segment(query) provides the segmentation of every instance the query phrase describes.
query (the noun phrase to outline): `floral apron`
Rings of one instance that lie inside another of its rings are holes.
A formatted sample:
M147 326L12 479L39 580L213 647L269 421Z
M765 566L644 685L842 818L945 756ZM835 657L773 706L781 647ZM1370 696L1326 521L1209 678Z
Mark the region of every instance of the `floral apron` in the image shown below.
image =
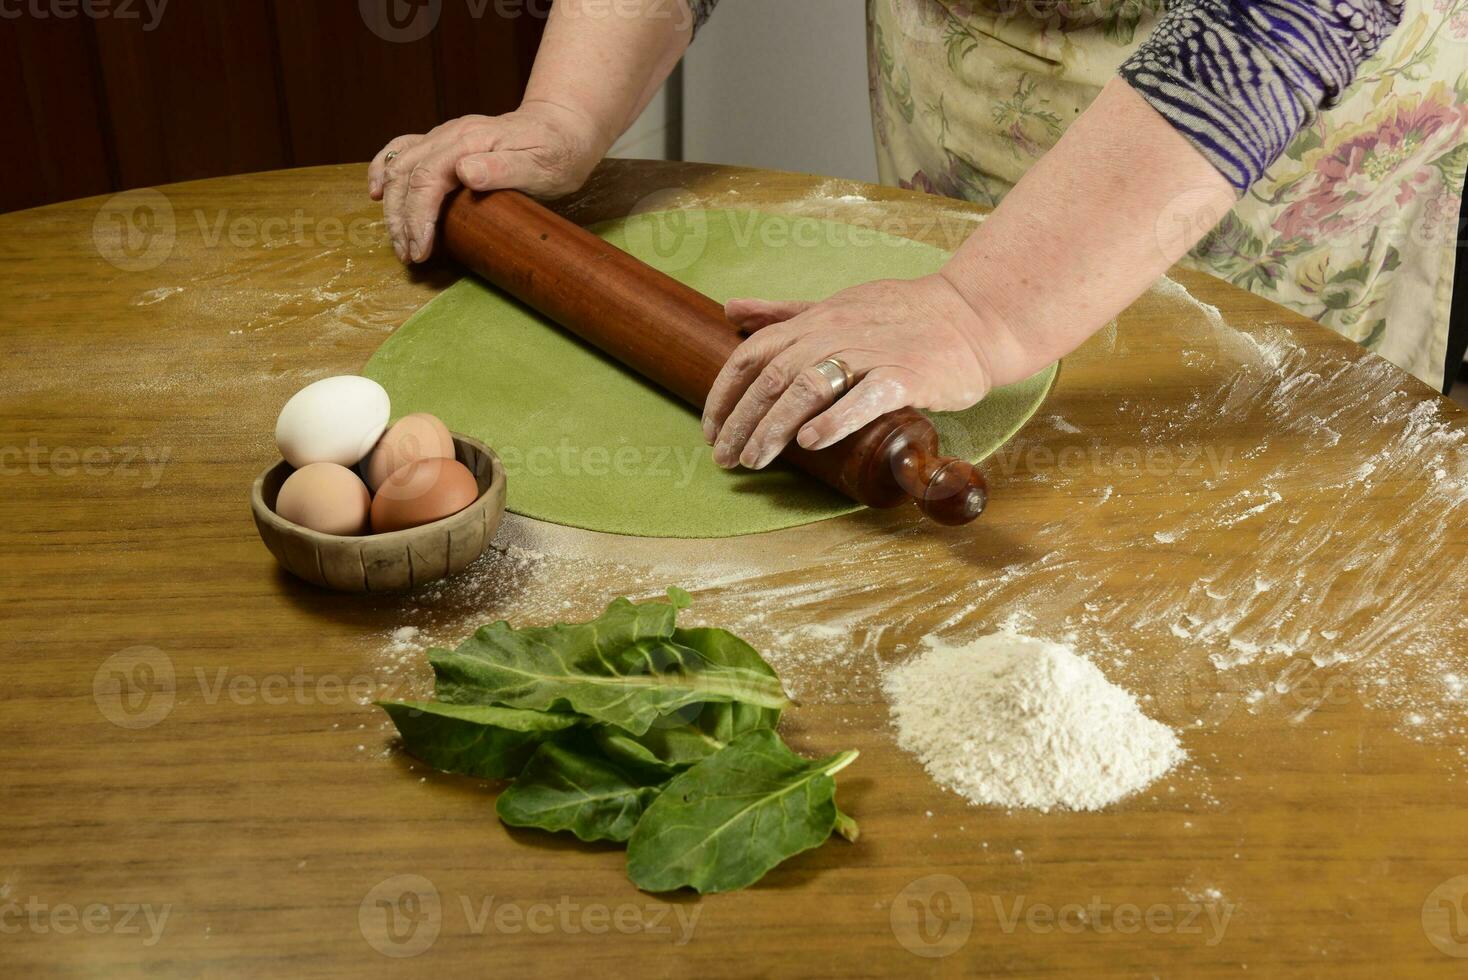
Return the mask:
M1363 68L1338 105L1321 114L1183 262L1290 308L1352 338L1438 389L1443 385L1459 211L1468 156L1468 0L1409 0L1400 27ZM1070 9L1066 19L1042 17L1046 4L1005 0L868 0L870 81L880 174L884 182L994 205L1055 141L1150 33L1161 13L1159 0L1096 0L1048 5Z

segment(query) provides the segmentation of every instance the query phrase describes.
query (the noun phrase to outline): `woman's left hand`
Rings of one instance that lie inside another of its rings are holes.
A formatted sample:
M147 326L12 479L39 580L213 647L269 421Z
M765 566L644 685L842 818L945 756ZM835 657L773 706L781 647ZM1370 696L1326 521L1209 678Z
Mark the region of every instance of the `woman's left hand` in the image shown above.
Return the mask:
M737 463L756 470L770 464L794 438L802 448L822 450L886 413L907 406L944 411L964 409L978 402L992 388L994 336L950 281L941 273L915 280L881 280L845 290L820 303L732 300L725 309L730 321L752 336L733 353L715 381L706 402L702 426L717 464L730 469ZM814 367L831 357L848 366L856 384L837 400L831 382Z

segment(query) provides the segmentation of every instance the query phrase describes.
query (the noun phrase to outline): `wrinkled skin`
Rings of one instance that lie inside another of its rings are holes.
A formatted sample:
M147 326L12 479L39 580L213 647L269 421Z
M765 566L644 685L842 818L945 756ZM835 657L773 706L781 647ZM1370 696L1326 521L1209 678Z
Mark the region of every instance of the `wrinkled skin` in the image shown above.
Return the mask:
M981 338L987 336L974 310L941 273L914 280L880 280L844 290L817 304L746 299L730 301L726 310L731 322L752 335L734 352L715 381L704 407L704 433L720 466L767 467L793 439L803 448L820 449L835 443L884 413L908 406L946 411L968 408L990 389L992 374ZM851 390L837 400L830 382L813 368L831 356L844 362L857 380Z
M401 262L422 262L432 254L440 211L447 195L462 185L478 191L513 188L541 198L560 197L582 186L602 153L593 123L573 110L548 102L526 102L519 110L498 117L466 116L446 122L426 134L401 135L384 146L369 166L369 192L373 199L383 201L385 222L395 252Z

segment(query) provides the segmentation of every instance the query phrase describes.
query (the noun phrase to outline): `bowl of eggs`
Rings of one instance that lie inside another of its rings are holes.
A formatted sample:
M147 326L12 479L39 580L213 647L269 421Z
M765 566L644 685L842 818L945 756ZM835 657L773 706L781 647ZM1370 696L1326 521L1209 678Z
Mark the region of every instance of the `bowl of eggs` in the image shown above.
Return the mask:
M416 412L392 422L389 395L378 383L364 377L342 376L319 380L294 395L280 412L275 438L283 459L258 476L251 491L252 513L262 540L285 569L306 581L342 592L384 592L404 590L453 575L484 553L503 518L507 479L496 453L476 440L453 433L435 416Z

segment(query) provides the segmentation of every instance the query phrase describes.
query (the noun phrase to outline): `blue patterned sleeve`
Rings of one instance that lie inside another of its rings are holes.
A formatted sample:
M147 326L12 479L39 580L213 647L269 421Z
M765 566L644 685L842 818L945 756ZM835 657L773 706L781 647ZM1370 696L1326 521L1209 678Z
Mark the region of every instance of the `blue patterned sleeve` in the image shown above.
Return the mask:
M1150 39L1121 67L1121 76L1209 159L1240 194L1263 174L1319 109L1330 106L1350 84L1361 64L1375 53L1402 18L1404 3L1388 0L1267 0L1263 2L1191 0L1170 5Z

